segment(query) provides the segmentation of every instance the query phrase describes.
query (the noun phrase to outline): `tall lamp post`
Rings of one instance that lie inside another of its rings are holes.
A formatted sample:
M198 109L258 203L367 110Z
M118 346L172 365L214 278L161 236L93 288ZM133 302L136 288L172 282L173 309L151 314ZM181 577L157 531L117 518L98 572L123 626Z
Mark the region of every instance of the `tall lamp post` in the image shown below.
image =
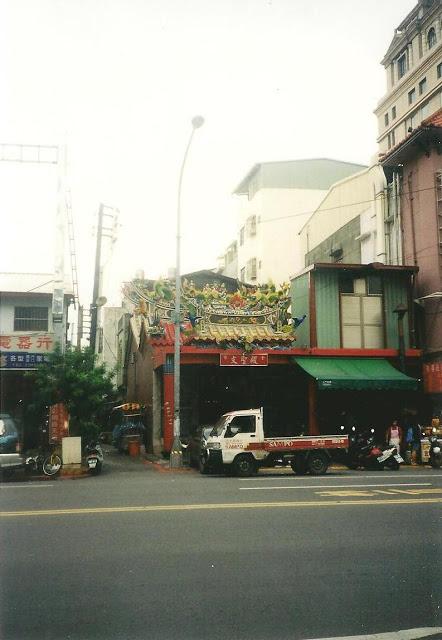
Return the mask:
M393 313L397 314L398 330L398 348L400 367L402 373L405 373L405 347L404 332L403 321L404 317L408 310L407 305L400 303L396 307L393 311Z
M200 128L204 123L204 118L201 116L195 116L191 122L192 128L182 161L179 177L177 199L176 238L176 260L175 283L175 305L174 322L175 326L174 341L174 414L173 433L174 437L172 447L170 454L170 467L177 468L182 466L182 447L180 437L180 338L181 324L180 320L181 312L181 286L180 263L181 253L180 249L181 241L181 193L183 176L187 158L194 134L196 129Z

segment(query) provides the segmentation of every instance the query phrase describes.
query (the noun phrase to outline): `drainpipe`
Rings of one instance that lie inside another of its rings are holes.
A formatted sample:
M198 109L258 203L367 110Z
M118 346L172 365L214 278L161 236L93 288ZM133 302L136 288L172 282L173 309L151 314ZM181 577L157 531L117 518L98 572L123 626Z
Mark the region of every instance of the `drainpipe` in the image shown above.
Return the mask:
M407 181L408 187L408 193L410 205L411 232L412 238L413 262L414 266L417 266L417 261L416 238L415 230L414 207L414 200L412 184L412 172L409 172Z

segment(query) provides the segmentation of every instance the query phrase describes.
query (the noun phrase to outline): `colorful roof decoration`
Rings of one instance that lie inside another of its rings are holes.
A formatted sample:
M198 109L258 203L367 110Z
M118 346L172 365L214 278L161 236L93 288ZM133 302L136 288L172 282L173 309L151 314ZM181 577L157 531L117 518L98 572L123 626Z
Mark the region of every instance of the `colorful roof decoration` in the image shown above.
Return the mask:
M289 311L291 300L289 296L289 285L285 284L278 288L272 283L252 288L240 287L235 293L228 293L223 284L205 286L201 289L196 289L192 281L184 280L182 284L180 312L181 336L181 344L212 344L243 348L249 352L258 344L276 344L287 345L295 340L291 315ZM145 335L149 336L152 344L158 346L169 346L174 344L175 290L171 282L162 280L156 282L136 280L124 285L124 294L135 306L134 315L137 319L136 324L141 322Z

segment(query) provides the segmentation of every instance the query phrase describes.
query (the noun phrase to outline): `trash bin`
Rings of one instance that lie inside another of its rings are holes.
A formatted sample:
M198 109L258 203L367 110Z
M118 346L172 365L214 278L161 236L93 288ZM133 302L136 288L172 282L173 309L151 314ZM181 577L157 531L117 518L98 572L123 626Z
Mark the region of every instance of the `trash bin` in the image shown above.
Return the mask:
M128 451L130 456L133 457L139 457L140 455L141 441L141 436L139 436L133 435L135 436L131 436L128 442Z

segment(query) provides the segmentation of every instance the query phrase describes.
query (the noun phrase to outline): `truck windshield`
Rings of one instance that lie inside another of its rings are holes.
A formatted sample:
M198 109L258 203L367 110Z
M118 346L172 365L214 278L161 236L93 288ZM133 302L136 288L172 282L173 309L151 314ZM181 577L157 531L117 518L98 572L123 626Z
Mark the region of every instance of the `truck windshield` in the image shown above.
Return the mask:
M221 436L229 417L227 416L222 416L217 422L210 433L210 436L214 437Z

